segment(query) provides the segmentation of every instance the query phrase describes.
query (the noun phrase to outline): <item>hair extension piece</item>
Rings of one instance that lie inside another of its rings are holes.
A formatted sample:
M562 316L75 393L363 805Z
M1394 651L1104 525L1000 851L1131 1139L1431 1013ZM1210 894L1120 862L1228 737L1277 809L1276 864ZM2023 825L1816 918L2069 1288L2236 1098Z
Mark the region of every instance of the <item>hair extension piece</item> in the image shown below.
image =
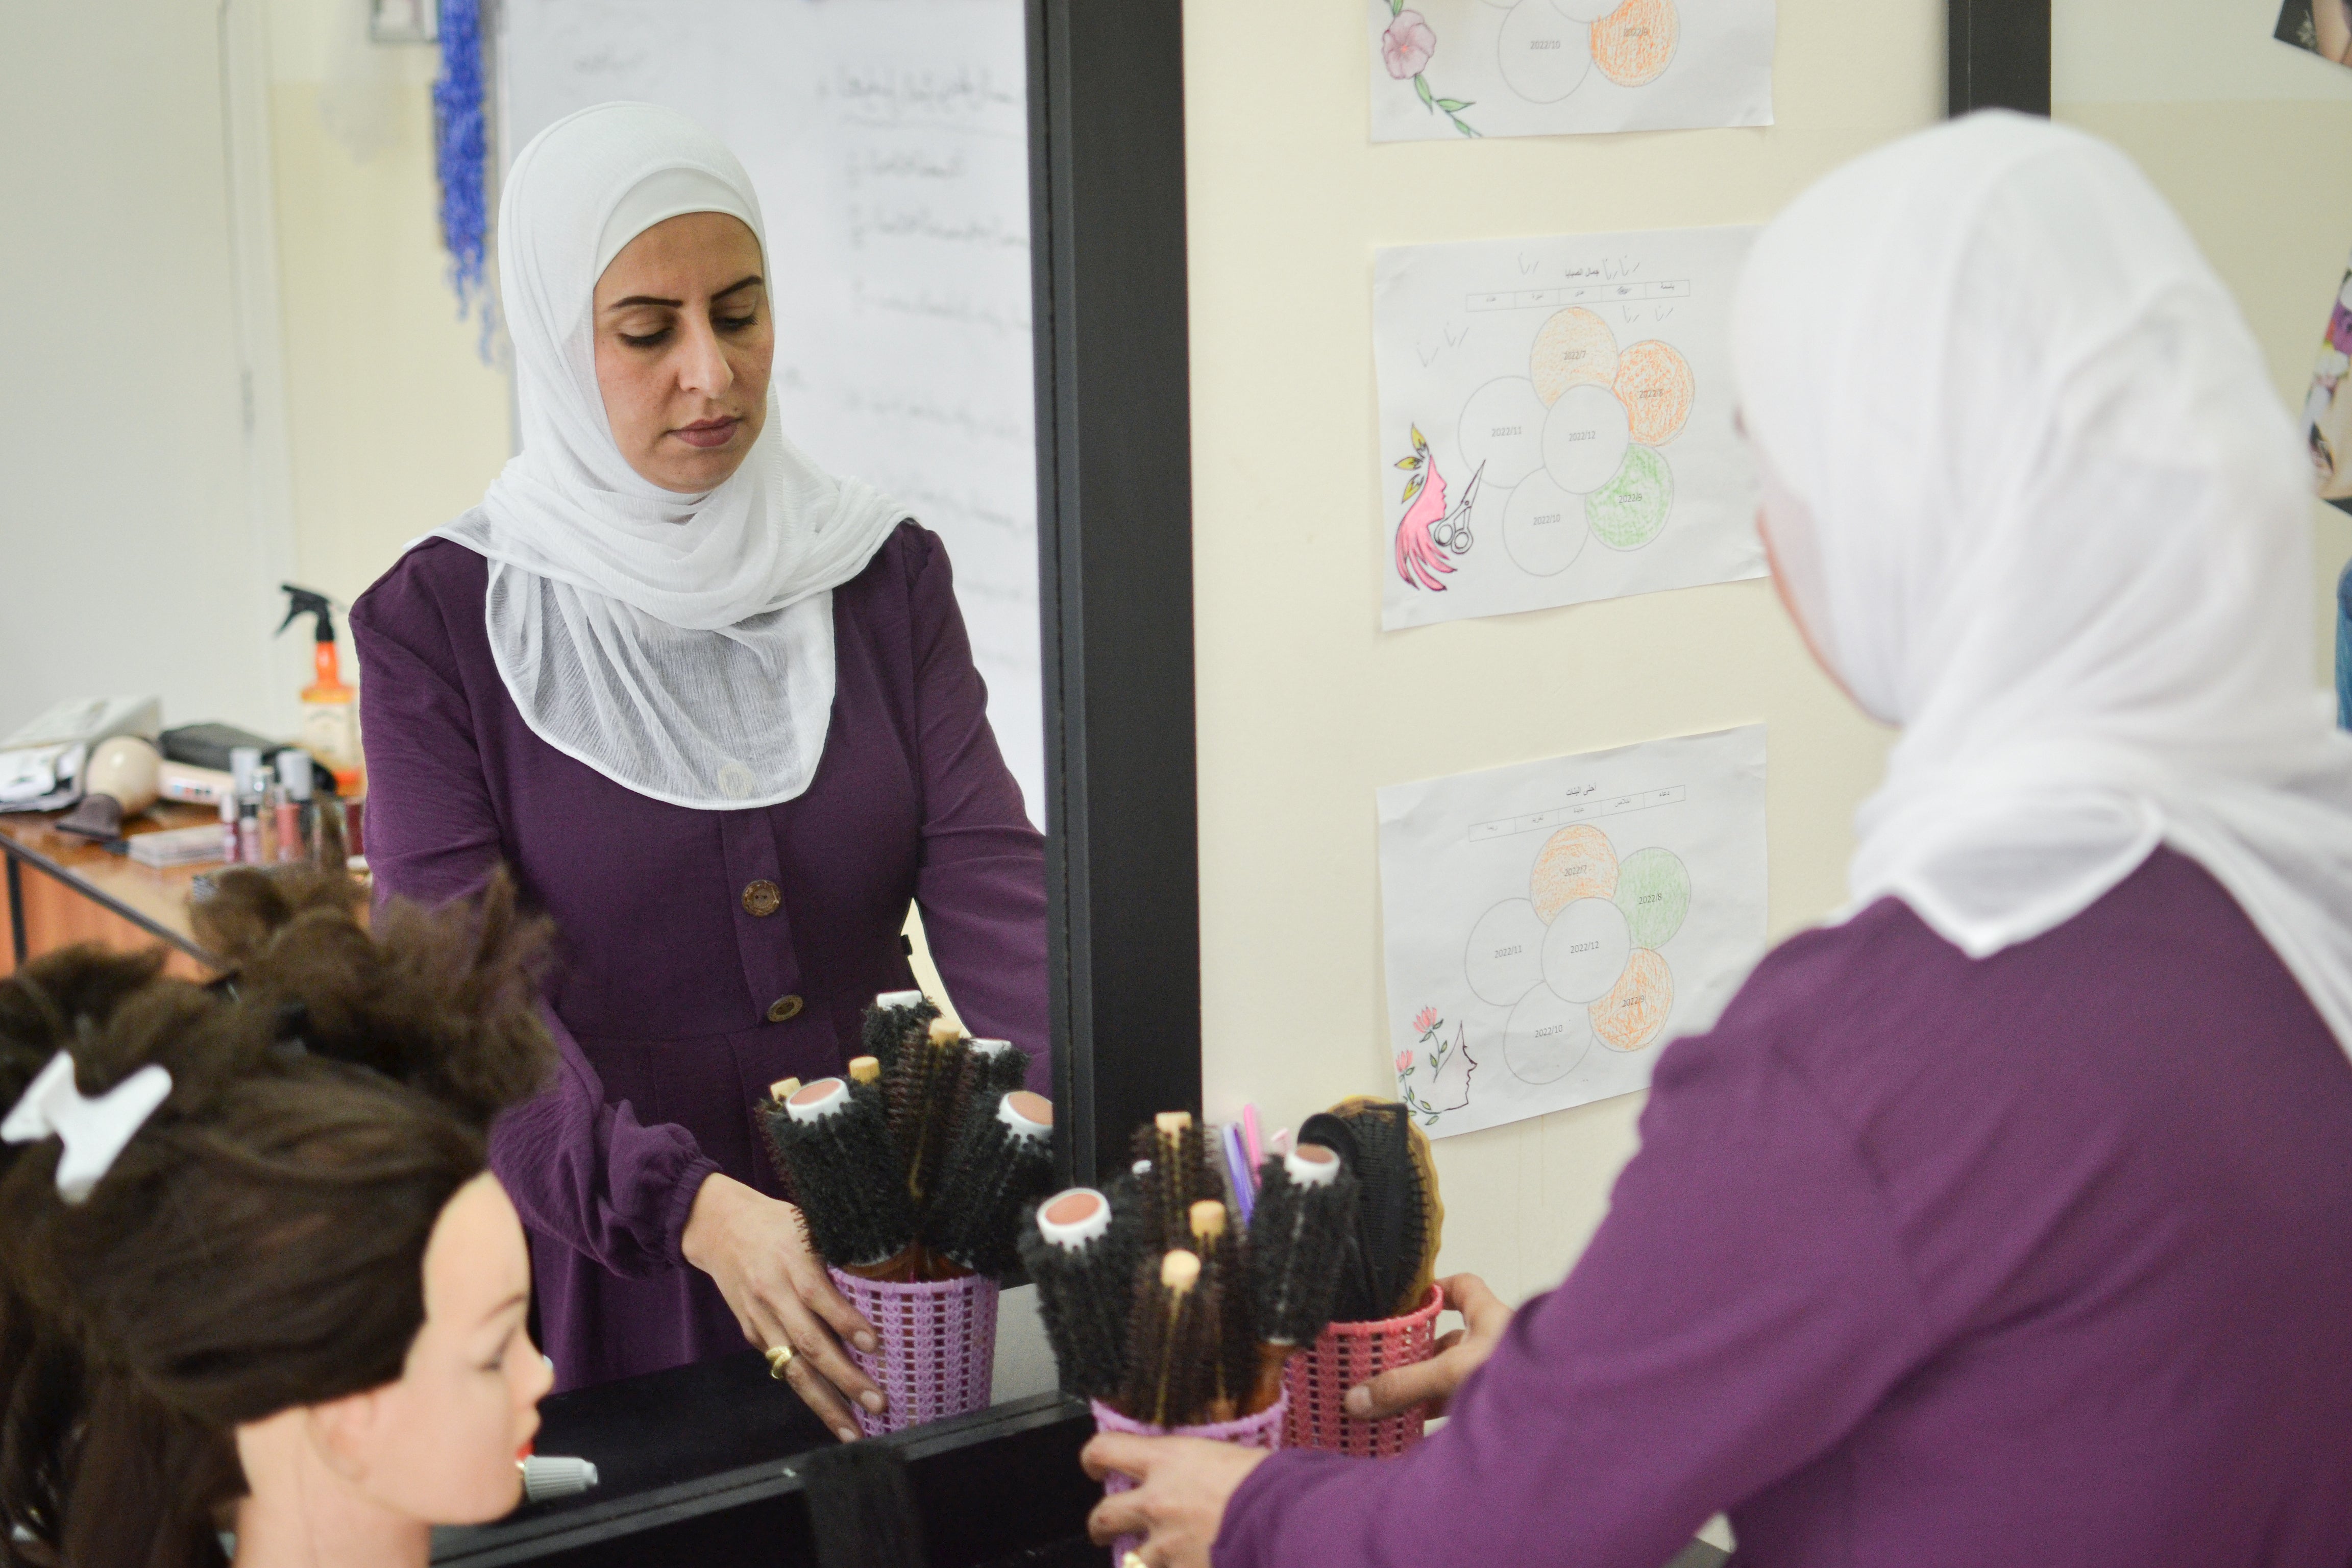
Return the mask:
M1000 1095L994 1112L968 1115L944 1165L938 1193L924 1213L921 1228L926 1246L959 1268L1001 1279L1019 1265L1016 1237L1023 1211L1052 1188L1052 1103L1024 1089Z
M1248 1263L1255 1330L1265 1346L1248 1410L1263 1409L1279 1395L1282 1363L1293 1350L1314 1342L1328 1321L1357 1199L1355 1181L1334 1152L1320 1145L1303 1142L1286 1155L1269 1157L1262 1167L1258 1204L1251 1222Z
M828 1262L847 1271L878 1279L901 1277L912 1247L916 1221L882 1111L879 1094L872 1086L824 1078L800 1088L768 1121L769 1131L782 1154L816 1249Z
M1156 1258L1148 1255L1139 1268L1129 1340L1129 1359L1118 1407L1132 1419L1160 1426L1200 1424L1206 1417L1213 1394L1213 1334L1218 1304L1202 1286L1201 1259L1181 1247Z
M1038 1306L1064 1389L1079 1397L1117 1402L1124 1377L1134 1283L1144 1244L1139 1215L1131 1204L1122 1206L1096 1189L1072 1188L1052 1196L1025 1215L1017 1233L1020 1259L1037 1289Z
M940 1016L939 1010L919 989L878 994L862 1017L860 1034L862 1053L876 1058L886 1074L894 1068L903 1047L927 1037L931 1022Z

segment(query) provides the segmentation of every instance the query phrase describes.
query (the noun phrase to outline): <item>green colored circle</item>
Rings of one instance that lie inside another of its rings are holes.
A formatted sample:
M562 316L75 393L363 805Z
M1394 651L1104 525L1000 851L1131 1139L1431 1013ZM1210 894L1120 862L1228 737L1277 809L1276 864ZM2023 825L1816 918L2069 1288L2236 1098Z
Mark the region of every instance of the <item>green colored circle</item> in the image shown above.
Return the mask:
M1612 549L1633 550L1647 543L1664 529L1673 504L1673 480L1670 468L1659 454L1647 447L1630 446L1621 468L1606 485L1585 497L1587 519L1594 535Z
M1642 848L1622 861L1614 900L1626 918L1634 947L1656 950L1675 936L1687 913L1691 891L1688 871L1677 856L1660 847Z

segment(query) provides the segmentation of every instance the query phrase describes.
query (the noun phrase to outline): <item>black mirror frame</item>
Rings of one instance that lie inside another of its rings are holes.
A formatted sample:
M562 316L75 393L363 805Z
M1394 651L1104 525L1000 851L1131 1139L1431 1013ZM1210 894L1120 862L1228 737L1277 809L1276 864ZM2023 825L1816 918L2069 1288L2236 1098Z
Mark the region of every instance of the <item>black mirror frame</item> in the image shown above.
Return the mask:
M2006 108L2047 117L2051 104L2051 0L1948 0L1948 116L1956 118L1978 109Z
M1058 1152L1073 1182L1090 1184L1123 1167L1129 1132L1160 1109L1200 1110L1200 1001L1181 0L1027 0L1043 666L1045 706L1050 976Z

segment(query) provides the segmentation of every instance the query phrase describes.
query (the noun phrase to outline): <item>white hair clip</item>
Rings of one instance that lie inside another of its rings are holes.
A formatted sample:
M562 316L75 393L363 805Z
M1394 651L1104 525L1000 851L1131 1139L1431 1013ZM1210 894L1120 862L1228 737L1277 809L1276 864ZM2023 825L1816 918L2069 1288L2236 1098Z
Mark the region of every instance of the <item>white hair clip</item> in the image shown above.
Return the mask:
M105 1094L90 1099L79 1091L72 1058L61 1050L38 1074L0 1125L0 1139L12 1144L37 1142L56 1134L65 1144L55 1176L60 1196L70 1205L83 1202L142 1126L168 1096L173 1084L169 1071L158 1063L142 1067Z

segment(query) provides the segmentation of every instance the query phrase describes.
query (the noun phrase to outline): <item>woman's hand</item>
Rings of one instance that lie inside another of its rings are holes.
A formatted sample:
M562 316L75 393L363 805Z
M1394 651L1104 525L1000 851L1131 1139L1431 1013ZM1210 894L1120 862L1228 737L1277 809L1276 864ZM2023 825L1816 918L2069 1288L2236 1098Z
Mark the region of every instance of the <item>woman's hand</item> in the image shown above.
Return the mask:
M1106 1498L1089 1515L1088 1529L1093 1541L1107 1545L1124 1533L1148 1536L1139 1552L1149 1568L1210 1568L1210 1551L1221 1529L1225 1508L1241 1483L1269 1455L1268 1451L1204 1439L1103 1434L1087 1442L1080 1459L1088 1475L1098 1480L1112 1470L1136 1478L1139 1484L1133 1489Z
M764 1351L787 1344L796 1352L785 1367L785 1381L844 1442L860 1437L847 1398L856 1397L868 1411L879 1414L887 1403L882 1391L850 1361L840 1342L846 1337L869 1354L878 1343L872 1328L836 1289L811 1246L798 1208L716 1173L699 1187L680 1242L688 1262L712 1277L751 1344Z
M1343 1408L1351 1417L1372 1418L1388 1415L1426 1403L1431 1416L1443 1415L1451 1397L1469 1374L1487 1359L1512 1321L1513 1313L1477 1275L1464 1273L1439 1281L1445 1308L1461 1313L1465 1325L1437 1339L1432 1359L1387 1372L1348 1391Z

